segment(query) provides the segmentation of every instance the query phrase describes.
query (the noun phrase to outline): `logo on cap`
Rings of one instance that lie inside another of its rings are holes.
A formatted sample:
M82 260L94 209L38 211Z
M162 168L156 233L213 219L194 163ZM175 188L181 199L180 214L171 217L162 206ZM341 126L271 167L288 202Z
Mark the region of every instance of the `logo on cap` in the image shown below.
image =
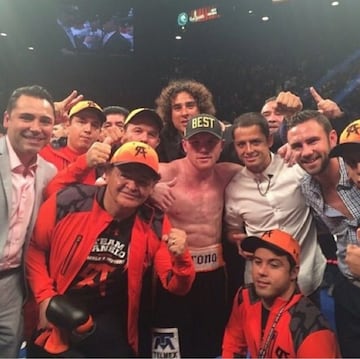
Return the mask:
M143 146L136 146L135 149L135 156L142 155L143 155L144 158L146 158L146 152L147 154L145 147Z
M337 156L344 157L350 154L358 153L360 145L360 118L359 120L354 121L347 126L342 132L339 139L339 144L334 147L329 153L329 157L339 157Z
M156 112L155 110L148 108L139 108L130 112L125 120L124 126L125 125L126 126L130 123L140 115L143 114L147 116L144 118L147 118L153 121L159 129L160 131L163 127L163 122L160 117Z
M97 113L101 122L105 122L106 119L101 107L96 103L94 101L88 100L84 100L79 102L72 107L69 112L69 116L70 118L82 111L86 109L87 109L91 110Z
M87 107L98 107L98 106L95 102L91 101L87 101Z
M159 179L159 162L157 154L153 148L148 145L144 143L135 141L131 141L124 144L118 148L112 157L110 161L114 166L120 166L124 164L135 163L143 165L151 169L153 173L155 178Z
M261 237L253 236L246 237L241 243L241 248L246 251L251 253L255 252L257 248L263 247L268 248L275 248L283 252L290 254L294 260L296 264L299 264L300 258L300 247L298 243L289 233L282 231L278 229L274 229L265 232Z
M222 138L223 133L221 125L218 119L211 115L207 114L199 114L189 119L184 134L184 138L187 139L196 134L202 132L209 133L220 139Z
M360 120L357 120L348 125L342 133L340 137L340 139L339 143L356 142L360 142Z

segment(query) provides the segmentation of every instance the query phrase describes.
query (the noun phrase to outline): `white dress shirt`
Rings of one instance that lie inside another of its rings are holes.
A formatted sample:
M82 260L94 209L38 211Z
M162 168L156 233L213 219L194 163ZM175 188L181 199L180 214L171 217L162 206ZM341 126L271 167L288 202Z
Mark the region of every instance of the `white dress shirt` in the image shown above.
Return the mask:
M277 155L271 154L271 163L261 175L255 174L244 167L233 178L226 189L225 202L225 222L229 229L245 229L248 235L261 236L265 231L277 228L289 233L298 240L301 248L300 269L298 279L299 287L305 295L309 295L317 289L321 284L326 264L326 260L318 243L316 227L309 208L301 191L301 180L305 173L298 165L290 167ZM246 283L250 281L249 265L248 264L245 279ZM260 179L262 183L256 183Z

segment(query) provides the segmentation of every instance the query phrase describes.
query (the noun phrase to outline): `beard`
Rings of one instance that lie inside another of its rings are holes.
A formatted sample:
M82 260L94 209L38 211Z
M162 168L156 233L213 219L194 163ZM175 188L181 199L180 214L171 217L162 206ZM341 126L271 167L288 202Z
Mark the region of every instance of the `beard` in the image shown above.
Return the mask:
M328 167L330 160L330 159L327 154L326 156L322 157L320 157L321 163L319 167L311 168L311 164L310 164L307 162L301 162L299 163L300 165L308 174L313 175L319 175L323 173Z

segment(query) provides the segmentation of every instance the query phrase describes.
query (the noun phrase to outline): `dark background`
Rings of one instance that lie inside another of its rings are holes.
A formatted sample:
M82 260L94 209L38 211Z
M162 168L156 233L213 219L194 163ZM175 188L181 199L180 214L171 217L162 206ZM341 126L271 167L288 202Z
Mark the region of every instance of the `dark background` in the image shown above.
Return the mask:
M358 112L357 101L359 97L358 86L341 98L341 94L359 74L359 60L356 53L360 48L358 25L360 10L360 0L340 0L340 6L332 7L329 0L291 0L275 4L270 0L88 0L0 0L0 32L6 32L9 36L0 38L0 107L4 110L11 91L17 87L34 83L46 86L56 99L62 99L73 89L77 89L88 98L94 100L103 106L120 105L130 108L146 106L152 107L161 89L170 79L183 77L194 78L204 83L213 93L219 118L231 121L238 113L259 109L264 99L282 90L292 90L301 96L307 106L315 106L308 96L308 87L315 84L325 97L340 98L342 105L351 109L355 116ZM93 13L111 12L119 6L134 7L135 51L129 56L113 56L81 54L74 56L63 56L52 49L51 34L56 18L57 5L66 2L76 4L81 10ZM218 7L222 18L205 23L190 24L182 31L177 24L177 15L181 12L209 5ZM261 22L261 16L270 16L270 22ZM182 34L183 40L175 40L176 34ZM33 51L28 51L27 46L35 46ZM340 65L351 56L347 63ZM247 12L251 9L253 14Z

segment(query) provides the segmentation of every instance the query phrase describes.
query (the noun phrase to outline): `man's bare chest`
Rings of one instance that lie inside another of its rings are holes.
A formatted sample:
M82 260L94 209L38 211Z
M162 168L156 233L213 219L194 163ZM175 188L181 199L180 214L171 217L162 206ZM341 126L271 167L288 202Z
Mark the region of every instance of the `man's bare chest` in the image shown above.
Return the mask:
M182 185L180 182L178 185L173 188L173 193L175 197L175 202L173 208L184 213L188 212L192 210L194 214L205 214L216 213L220 210L221 212L224 205L224 190L221 186L215 185L191 186Z
M344 215L348 218L352 218L351 214L345 205L339 194L338 194L336 190L331 189L329 190L323 190L323 192L324 202L329 206L335 209Z

